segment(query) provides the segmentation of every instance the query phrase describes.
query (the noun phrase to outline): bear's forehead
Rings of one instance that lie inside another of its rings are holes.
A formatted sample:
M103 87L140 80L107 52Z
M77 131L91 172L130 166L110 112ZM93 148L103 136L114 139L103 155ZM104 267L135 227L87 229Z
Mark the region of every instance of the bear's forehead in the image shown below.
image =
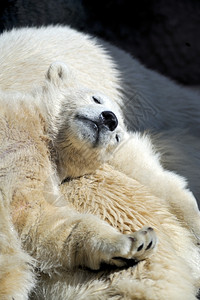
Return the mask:
M98 91L94 90L86 89L87 88L83 88L79 89L71 89L71 91L67 91L67 95L71 95L70 100L75 100L73 101L80 104L83 103L88 103L86 104L94 103L102 105L108 105L113 108L118 109L118 106L116 102L112 99L111 99L106 95Z

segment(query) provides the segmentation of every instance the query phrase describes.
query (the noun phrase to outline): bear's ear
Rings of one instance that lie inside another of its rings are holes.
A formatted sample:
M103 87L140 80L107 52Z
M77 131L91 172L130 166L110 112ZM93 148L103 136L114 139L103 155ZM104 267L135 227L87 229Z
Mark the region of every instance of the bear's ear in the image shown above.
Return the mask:
M75 79L71 71L65 63L61 62L55 62L51 64L46 74L46 79L50 82L56 86L60 86L64 85L67 86L71 86L75 83Z

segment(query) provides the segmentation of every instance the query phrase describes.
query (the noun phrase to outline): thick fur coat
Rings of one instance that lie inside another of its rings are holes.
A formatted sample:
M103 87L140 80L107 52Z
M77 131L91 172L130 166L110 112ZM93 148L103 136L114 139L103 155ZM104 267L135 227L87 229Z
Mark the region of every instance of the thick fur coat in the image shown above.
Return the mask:
M127 127L131 130L147 131L153 133L154 144L162 155L161 159L164 167L178 173L186 178L198 201L200 198L199 179L200 159L200 146L199 142L200 122L200 108L199 93L175 84L174 82L155 72L146 68L130 55L110 44L73 30L68 27L50 27L44 28L27 28L5 32L0 37L1 56L0 61L1 65L0 84L2 89L26 91L30 90L34 84L38 84L44 79L44 75L50 64L55 61L63 61L74 71L79 82L89 88L101 91L118 103L121 107Z
M140 99L143 109L149 103L153 113L159 109L159 115L149 113L149 126L162 128L162 122L169 122L169 130L182 121L182 130L193 124L198 127L197 95L178 86L164 78L144 68L130 57L116 48L109 46L113 58L118 57L122 65L119 70L116 64L101 46L89 37L64 27L52 27L48 28L15 30L0 37L2 72L0 78L1 91L0 100L0 136L1 140L0 159L1 254L0 293L1 299L27 299L32 289L32 299L180 299L191 300L195 298L199 284L199 250L197 245L200 235L200 218L195 198L187 188L185 179L174 173L164 169L160 162L160 157L148 136L128 131L124 123L133 129L143 127L143 118L136 120L134 113L138 107L133 96L139 86L149 100ZM166 95L168 102L166 110L162 95ZM178 98L184 95L184 105L180 104ZM121 109L129 111L124 119ZM189 99L191 109L183 110L183 106L188 106ZM150 79L152 90L145 86ZM63 61L69 67L62 63L51 63L56 60ZM39 275L37 284L34 273ZM153 86L156 81L161 87ZM105 270L101 269L103 263Z

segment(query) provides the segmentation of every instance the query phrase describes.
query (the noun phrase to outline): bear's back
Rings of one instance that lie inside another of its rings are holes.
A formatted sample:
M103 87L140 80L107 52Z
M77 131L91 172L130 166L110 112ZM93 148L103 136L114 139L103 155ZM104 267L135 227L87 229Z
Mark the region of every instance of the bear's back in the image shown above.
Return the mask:
M81 84L95 90L100 90L112 98L119 98L120 94L117 91L118 83L118 72L114 63L96 40L85 34L80 33L68 27L56 26L50 26L39 28L30 28L14 29L10 32L6 32L0 36L0 50L1 56L0 61L1 65L0 84L0 88L4 90L10 90L29 91L33 86L41 83L44 79L45 74L50 64L56 61L64 61L76 74L77 78Z

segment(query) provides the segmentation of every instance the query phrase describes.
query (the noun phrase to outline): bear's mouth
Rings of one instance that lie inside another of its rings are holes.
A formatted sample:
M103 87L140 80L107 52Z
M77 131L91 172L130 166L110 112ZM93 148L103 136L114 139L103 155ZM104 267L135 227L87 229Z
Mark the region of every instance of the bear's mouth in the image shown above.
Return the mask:
M88 142L93 146L91 147L99 147L97 146L103 147L107 146L109 142L110 142L112 137L116 139L117 143L119 143L119 138L117 134L115 134L115 129L117 128L118 124L118 120L116 116L113 112L109 111L103 111L97 116L99 117L89 118L86 116L81 114L77 114L75 117L75 123L77 127L78 125L78 133L79 139L83 141Z
M98 123L93 120L90 119L83 116L77 115L76 118L77 121L81 123L80 130L82 137L84 140L88 140L94 145L92 146L97 146L99 141L99 135L101 128L100 128Z
M99 132L99 127L98 123L93 120L90 119L82 116L77 115L76 118L77 119L80 121L83 121L81 122L85 123L86 127L87 125L89 126L95 131Z

